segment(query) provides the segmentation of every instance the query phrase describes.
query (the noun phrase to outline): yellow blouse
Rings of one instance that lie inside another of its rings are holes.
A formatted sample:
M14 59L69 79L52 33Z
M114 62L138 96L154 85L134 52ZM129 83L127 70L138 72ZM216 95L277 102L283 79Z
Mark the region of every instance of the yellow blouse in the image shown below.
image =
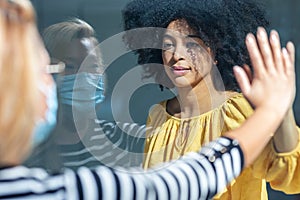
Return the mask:
M221 106L199 116L186 119L180 119L170 115L166 111L166 101L156 105L152 109L148 117L147 125L150 129L147 133L147 138L145 146L144 168L146 169L160 163L175 159L188 152L194 151L198 151L202 145L222 135L226 132L240 126L253 112L252 108L242 94L236 94L221 105ZM239 177L235 180L221 193L213 198L224 200L268 200L266 186L266 181L270 182L272 187L288 193L300 193L300 142L296 149L288 153L277 153L274 149L271 141L264 150L263 152L252 166L245 169ZM252 130L255 131L255 126Z

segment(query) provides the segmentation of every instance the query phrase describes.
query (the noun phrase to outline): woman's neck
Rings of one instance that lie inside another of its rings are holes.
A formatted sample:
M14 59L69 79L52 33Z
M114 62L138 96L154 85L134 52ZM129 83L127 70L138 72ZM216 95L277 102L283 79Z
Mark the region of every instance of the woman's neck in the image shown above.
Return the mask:
M184 118L188 118L201 115L202 114L214 109L219 106L226 101L227 97L226 96L226 91L218 91L214 86L210 78L209 80L204 80L200 81L197 85L191 88L178 88L178 94L177 98L170 101L169 103L169 107L168 111L176 117Z

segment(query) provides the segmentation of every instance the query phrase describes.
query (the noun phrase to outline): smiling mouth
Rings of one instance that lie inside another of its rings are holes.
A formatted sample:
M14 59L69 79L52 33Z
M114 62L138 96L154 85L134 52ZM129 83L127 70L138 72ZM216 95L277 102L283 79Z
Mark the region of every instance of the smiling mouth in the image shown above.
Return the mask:
M191 69L187 67L177 66L173 66L172 65L171 70L174 76L175 74L176 78L178 76L183 76L187 74Z
M172 66L171 69L173 71L188 71L191 69L189 68L188 68L180 66Z

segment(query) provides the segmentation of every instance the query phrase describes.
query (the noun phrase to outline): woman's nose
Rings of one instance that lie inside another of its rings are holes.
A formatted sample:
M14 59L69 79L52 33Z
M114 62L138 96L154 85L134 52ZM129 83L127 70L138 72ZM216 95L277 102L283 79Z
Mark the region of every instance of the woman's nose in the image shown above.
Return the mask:
M182 46L177 46L174 51L173 54L174 61L175 60L184 60L186 55L186 51L185 48L181 47Z

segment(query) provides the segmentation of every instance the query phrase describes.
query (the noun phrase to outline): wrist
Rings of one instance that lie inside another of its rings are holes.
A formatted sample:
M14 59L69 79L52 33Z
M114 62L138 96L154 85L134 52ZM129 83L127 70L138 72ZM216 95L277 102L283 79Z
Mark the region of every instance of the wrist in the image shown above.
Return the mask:
M284 108L277 105L277 106L270 104L265 104L267 105L260 106L256 108L255 107L255 111L259 112L260 114L265 116L269 118L269 119L271 118L277 121L282 121L285 117L287 114L289 110L285 109Z

